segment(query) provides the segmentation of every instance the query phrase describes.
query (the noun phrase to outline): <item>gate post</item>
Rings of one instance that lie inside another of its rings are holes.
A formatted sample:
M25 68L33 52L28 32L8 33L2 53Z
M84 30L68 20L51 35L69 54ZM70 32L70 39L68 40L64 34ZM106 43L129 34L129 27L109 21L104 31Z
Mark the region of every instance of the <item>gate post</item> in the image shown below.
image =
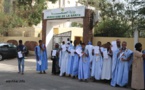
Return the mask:
M93 30L93 28L91 24L93 24L92 21L94 21L90 19L92 19L92 15L93 11L89 9L86 9L85 12L85 17L83 19L83 41L86 45L87 44L89 40L90 41L92 42L93 36L92 28Z
M45 45L46 42L46 32L47 20L44 19L44 12L42 15L42 40Z

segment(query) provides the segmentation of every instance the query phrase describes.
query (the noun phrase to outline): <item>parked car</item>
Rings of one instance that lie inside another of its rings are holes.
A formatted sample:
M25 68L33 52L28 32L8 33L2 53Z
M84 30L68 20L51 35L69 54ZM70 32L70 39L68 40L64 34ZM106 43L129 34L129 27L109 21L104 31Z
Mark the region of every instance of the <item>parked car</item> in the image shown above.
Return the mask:
M7 58L15 58L17 55L17 49L16 45L14 45L10 43L0 43L0 61Z

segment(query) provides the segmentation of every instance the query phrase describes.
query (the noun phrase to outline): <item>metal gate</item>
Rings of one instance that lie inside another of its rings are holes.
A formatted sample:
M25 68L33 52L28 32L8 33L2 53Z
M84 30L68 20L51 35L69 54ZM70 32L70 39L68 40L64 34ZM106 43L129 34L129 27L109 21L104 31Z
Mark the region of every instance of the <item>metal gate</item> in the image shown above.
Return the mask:
M71 31L69 31L67 32L61 33L53 36L53 43L52 48L54 48L55 43L58 43L59 45L63 42L61 41L65 41L66 43L68 37L71 41Z

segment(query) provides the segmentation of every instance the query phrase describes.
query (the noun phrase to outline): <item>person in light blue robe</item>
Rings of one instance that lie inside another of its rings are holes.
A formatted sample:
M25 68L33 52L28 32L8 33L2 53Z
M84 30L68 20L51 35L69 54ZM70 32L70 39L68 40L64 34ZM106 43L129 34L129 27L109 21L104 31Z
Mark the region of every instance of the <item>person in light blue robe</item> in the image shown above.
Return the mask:
M95 52L95 46L92 52L93 56L92 65L91 78L92 76L94 80L100 80L101 79L101 75L102 71L103 61L101 52L100 47L101 49L101 43L102 42L98 41L97 46L99 47L98 51L100 52L96 53Z
M118 67L119 61L117 57L117 55L119 52L121 48L121 42L118 38L116 41L117 49L112 51L113 52L113 56L111 57L113 57L112 62L112 73L111 86L116 86L117 82L117 77Z
M35 51L36 59L37 60L36 63L36 70L41 72L40 73L41 75L43 71L44 75L46 72L44 71L48 69L47 55L47 53L46 48L44 44L42 44L42 40L39 40L39 45L35 47Z
M74 48L73 44L72 46L72 41L70 41L70 44L67 51L69 54L67 55L69 55L67 67L67 71L66 74L70 76L71 76L73 68L73 66L74 58L73 60L74 56L72 55L71 54L71 50L75 49Z
M85 48L85 44L83 43L82 43L82 49L81 47L82 52L82 56L80 56L79 65L78 78L80 81L85 80L87 82L88 79L90 74L90 66L89 68L90 64L89 66L90 62L88 54L88 52Z
M72 77L75 78L78 76L78 72L79 62L79 55L75 52L74 56L73 60L74 59L72 71ZM76 50L82 47L81 46L80 44L76 46L76 44L78 43L74 42L74 50Z
M143 58L144 64L144 83L145 81L145 58ZM142 53L145 54L145 50L143 50Z
M131 60L132 58L133 52L130 50L126 48L127 44L125 41L122 43L122 48L118 54L118 58L119 62L118 66L117 79L117 85L121 86L122 87L127 85L128 84L129 70L130 66L129 68L130 64L130 61L133 61Z
M88 43L89 44L85 46L85 48L88 52L88 53L89 58L88 56L90 63L89 65L91 66L89 66L90 70L91 71L92 67L93 54L92 56L92 54L93 46L90 40ZM90 76L91 76L91 74L90 72Z

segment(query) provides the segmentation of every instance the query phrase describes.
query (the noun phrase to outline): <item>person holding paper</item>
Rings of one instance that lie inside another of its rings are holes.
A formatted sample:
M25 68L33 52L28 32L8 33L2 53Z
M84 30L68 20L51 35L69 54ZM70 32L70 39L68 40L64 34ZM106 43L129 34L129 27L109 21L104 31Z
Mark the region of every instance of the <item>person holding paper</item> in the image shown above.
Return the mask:
M36 65L36 70L41 72L40 73L40 74L44 73L45 74L47 73L45 72L48 68L47 57L47 51L45 46L42 42L42 40L39 40L39 45L35 47L35 53L37 62Z
M112 53L113 51L113 55L112 58L113 56L112 61L112 75L111 86L115 86L117 82L117 76L118 68L117 70L119 62L119 61L117 57L117 55L119 52L121 48L121 43L120 39L116 39L118 40L112 42L112 49L113 47ZM114 43L113 44L113 42L114 42Z
M90 67L89 63L90 65L89 56L88 57L89 53L87 49L85 49L85 43L82 43L82 48L81 49L82 53L81 51L82 54L80 54L79 66L78 77L78 78L81 82L83 79L86 83L88 81L90 74L90 69L89 65Z
M24 56L25 52L26 52L25 47L22 43L22 40L19 40L19 45L17 47L18 55L17 59L18 57L18 70L19 72L17 73L21 73L23 76L24 72Z
M55 74L59 74L60 70L59 65L59 44L57 43L56 42L55 47L52 51L51 56L52 58L53 56L52 61L53 61L52 64L52 74L57 75Z
M140 90L144 89L144 68L143 63L144 65L143 60L144 57L145 59L145 54L144 54L140 51L142 51L142 44L140 43L136 43L135 48L136 49L133 53L133 57L132 70L132 77L131 88L133 89Z
M96 47L95 45L92 51L93 58L92 62L92 66L91 77L93 77L94 81L96 80L100 80L101 79L102 69L103 61L102 56L101 45L101 41L99 41L98 40L97 45Z
M74 60L73 65L72 76L73 78L77 78L78 74L79 62L79 56L77 52L76 51L77 49L81 49L81 43L83 42L80 42L77 46L77 42L75 40L74 42L74 51L75 49L74 54Z
M123 41L122 43L122 47L117 55L117 57L119 61L117 69L118 69L117 74L117 85L121 86L122 87L126 86L128 83L129 72L130 66L130 62L132 61L132 57L133 53L132 51L126 48L127 44L127 42Z
M112 56L111 43L109 42L107 42L104 48L103 53L103 63L102 72L101 79L105 80L103 79L108 80L112 79L111 78L111 72L112 74L111 70L112 72L111 66L112 68Z

